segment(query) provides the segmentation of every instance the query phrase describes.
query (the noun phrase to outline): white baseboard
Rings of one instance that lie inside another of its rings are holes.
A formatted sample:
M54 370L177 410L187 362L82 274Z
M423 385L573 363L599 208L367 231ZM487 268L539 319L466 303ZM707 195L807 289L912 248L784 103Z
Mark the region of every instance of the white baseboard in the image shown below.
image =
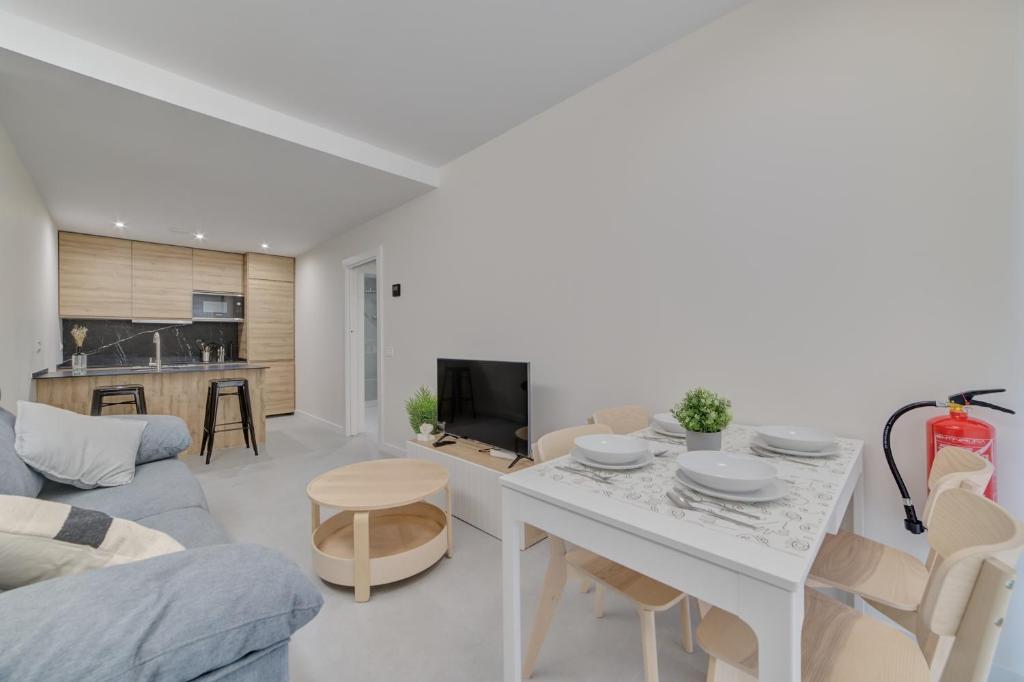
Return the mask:
M381 441L380 444L380 450L385 453L395 457L403 458L407 456L404 448L388 443Z
M987 682L1024 682L1024 675L1011 671L1008 669L997 665L993 665Z
M294 413L299 414L317 421L340 431L344 434L345 432L345 428L343 424L339 424L297 408Z

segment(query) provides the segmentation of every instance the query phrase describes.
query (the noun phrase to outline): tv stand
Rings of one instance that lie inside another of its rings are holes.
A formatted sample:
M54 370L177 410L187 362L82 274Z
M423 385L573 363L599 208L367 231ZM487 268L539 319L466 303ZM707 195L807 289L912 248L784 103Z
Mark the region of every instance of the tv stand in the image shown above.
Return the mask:
M406 457L436 462L448 468L452 497L452 512L454 516L496 538L501 539L501 491L499 479L502 475L532 467L534 462L520 455L509 464L507 460L491 456L483 444L460 438L453 444L434 447L437 438L431 441L422 441L412 438L406 444ZM523 550L546 537L545 533L530 526L525 526Z

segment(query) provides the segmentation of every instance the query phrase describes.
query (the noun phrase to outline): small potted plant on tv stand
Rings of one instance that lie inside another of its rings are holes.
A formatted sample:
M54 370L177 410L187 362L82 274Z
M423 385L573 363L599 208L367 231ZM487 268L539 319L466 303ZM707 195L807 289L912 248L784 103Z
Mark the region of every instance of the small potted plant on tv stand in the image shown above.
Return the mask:
M436 396L425 386L421 386L414 395L406 401L405 406L410 425L418 440L428 441L437 430L438 420L438 405Z

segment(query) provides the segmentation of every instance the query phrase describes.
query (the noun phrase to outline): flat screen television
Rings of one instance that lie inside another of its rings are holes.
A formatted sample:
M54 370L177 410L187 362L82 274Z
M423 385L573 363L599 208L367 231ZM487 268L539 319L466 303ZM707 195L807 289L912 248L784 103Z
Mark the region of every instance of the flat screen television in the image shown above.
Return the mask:
M517 454L529 455L529 436L530 388L529 363L523 362L493 361L439 358L437 364L438 420L444 422L447 433L460 437L470 439Z

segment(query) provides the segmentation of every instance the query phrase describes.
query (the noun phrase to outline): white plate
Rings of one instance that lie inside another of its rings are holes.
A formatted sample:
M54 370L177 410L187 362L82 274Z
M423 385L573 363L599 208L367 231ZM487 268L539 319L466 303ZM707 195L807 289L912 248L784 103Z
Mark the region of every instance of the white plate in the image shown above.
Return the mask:
M820 451L835 447L835 435L829 432L818 429L807 427L780 425L756 427L756 432L767 446L793 451L808 452Z
M592 460L584 453L577 448L573 448L569 455L571 459L585 466L612 471L636 469L649 465L656 457L648 451L635 461L627 464L611 465L605 464Z
M784 455L796 457L816 458L823 457L830 457L839 454L839 450L835 447L825 450L810 452L780 448L769 445L756 436L751 439L750 444L750 448L769 454Z
M681 441L681 442L686 440L686 433L670 432L661 429L656 425L652 424L650 428L655 433L675 439Z
M681 426L676 418L670 413L657 413L651 417L651 425L660 432L676 435L685 436L685 429Z
M692 481L715 490L732 493L749 493L763 488L771 483L777 476L777 470L772 464L751 455L724 451L705 451L689 452L679 455L676 460L679 467Z
M786 496L790 491L791 486L787 482L777 478L762 489L746 493L730 493L714 490L701 485L688 478L685 473L677 469L675 475L676 483L707 496L726 500L751 503L773 501Z
M612 434L592 434L574 438L574 445L580 450L591 460L607 465L620 465L635 462L648 451L648 442L635 436Z

